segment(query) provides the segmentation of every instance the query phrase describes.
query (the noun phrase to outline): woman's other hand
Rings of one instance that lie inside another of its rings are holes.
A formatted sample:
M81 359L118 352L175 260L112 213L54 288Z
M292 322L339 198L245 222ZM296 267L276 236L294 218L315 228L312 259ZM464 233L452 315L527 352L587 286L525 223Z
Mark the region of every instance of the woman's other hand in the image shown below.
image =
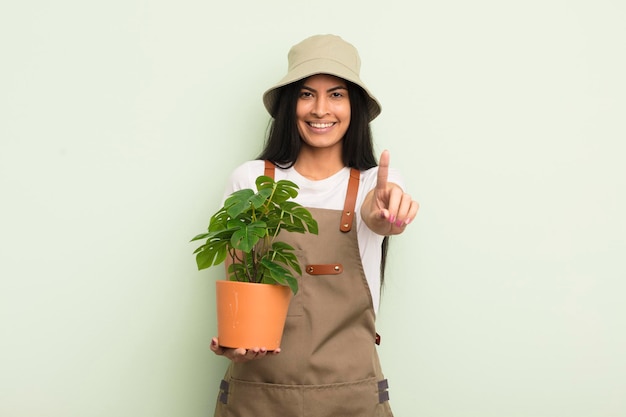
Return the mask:
M267 351L266 347L256 347L251 349L239 348L228 348L220 346L218 338L213 337L211 343L210 348L216 355L225 357L235 362L245 362L262 358L266 356L273 356L280 353L280 347L272 351Z

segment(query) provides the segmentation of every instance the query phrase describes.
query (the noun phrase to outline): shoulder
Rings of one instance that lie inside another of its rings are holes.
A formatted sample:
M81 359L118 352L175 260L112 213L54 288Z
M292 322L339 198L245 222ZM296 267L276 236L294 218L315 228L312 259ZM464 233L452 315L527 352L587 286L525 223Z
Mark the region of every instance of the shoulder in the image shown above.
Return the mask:
M235 168L231 173L226 188L225 195L229 195L232 192L247 188L253 188L254 190L256 178L264 172L264 160L252 160L243 163Z

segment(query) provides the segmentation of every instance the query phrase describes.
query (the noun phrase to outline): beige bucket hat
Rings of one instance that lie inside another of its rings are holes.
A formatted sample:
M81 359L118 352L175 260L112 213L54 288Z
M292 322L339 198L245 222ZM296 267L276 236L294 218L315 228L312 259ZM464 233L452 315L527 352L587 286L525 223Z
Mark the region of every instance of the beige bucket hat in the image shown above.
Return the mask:
M342 78L360 86L366 93L368 97L368 110L370 122L381 113L381 106L375 97L366 87L359 76L361 63L357 49L337 35L325 34L327 35L316 35L308 38L293 46L288 53L288 74L263 94L263 102L268 112L273 116L274 105L278 97L278 88L316 74L329 74Z

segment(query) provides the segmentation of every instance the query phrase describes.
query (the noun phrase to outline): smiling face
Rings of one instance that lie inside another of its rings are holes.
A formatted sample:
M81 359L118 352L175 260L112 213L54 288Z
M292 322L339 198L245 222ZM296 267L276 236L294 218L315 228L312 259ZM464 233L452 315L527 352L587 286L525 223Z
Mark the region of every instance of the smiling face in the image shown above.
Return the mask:
M314 148L336 148L341 152L341 142L349 126L351 117L351 110L346 81L333 75L319 74L307 78L299 93L296 108L296 114L298 130L303 142L303 146Z

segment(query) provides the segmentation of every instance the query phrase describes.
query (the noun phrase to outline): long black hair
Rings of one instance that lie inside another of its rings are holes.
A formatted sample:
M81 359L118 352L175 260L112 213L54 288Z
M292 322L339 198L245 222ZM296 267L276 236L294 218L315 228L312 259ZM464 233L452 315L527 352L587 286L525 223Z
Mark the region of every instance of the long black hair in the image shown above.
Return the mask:
M301 148L302 142L297 125L296 108L299 95L306 78L280 87L272 112L276 117L270 121L264 149L257 159L269 160L285 169L295 164ZM367 93L359 86L346 80L351 110L351 117L349 126L343 139L342 155L344 166L361 170L366 170L377 166L377 161L373 147L373 138L369 121L367 102ZM384 273L388 248L389 239L387 235L383 240L381 250L381 286L384 281Z

